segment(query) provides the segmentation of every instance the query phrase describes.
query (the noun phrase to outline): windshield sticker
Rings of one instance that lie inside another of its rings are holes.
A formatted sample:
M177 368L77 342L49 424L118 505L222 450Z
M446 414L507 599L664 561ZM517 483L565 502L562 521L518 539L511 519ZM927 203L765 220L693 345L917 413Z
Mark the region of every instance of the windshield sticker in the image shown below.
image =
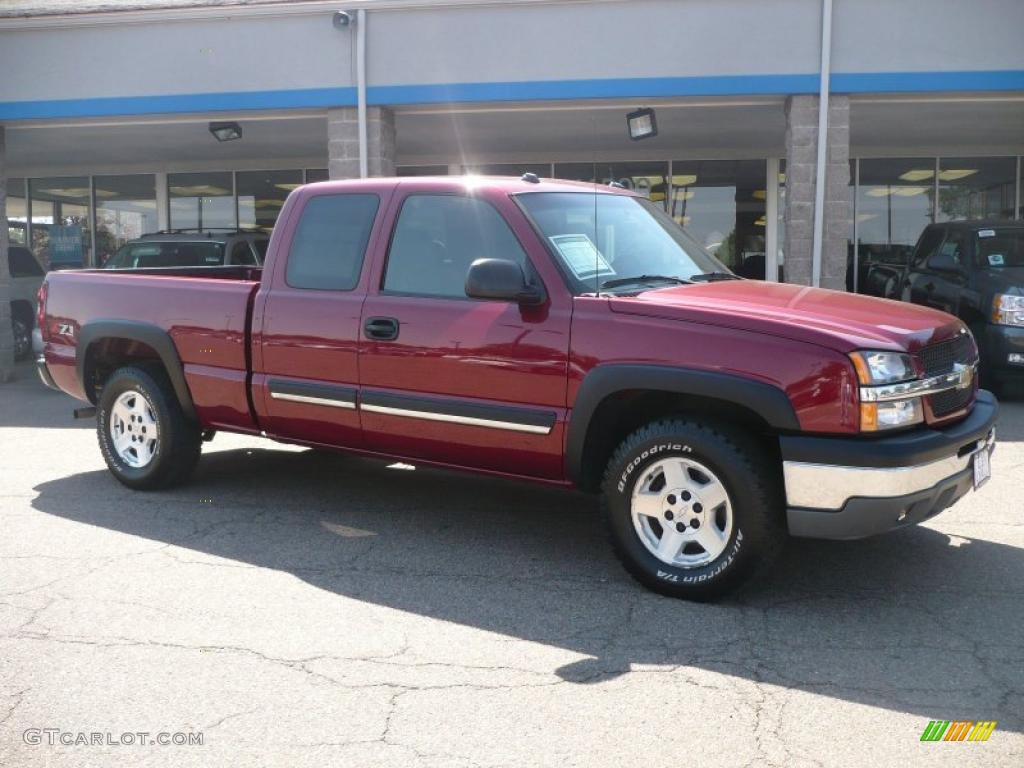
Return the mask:
M600 276L615 276L616 272L598 250L587 234L566 234L553 236L548 238L558 250L568 267L578 279L585 280Z
M991 229L984 229L979 231L977 236L980 238L990 238L996 236L995 230Z
M990 266L1004 266L1005 263L1003 254L989 254L987 258Z

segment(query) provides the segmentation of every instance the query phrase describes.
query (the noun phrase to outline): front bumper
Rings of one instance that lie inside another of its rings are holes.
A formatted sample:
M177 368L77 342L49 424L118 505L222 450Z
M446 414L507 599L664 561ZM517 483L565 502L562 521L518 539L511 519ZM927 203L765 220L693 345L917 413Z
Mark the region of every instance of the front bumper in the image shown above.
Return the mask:
M999 404L990 393L980 389L972 412L962 422L940 429L920 429L883 438L835 438L788 436L780 438L787 499L787 518L790 533L795 536L832 539L856 539L921 522L949 507L972 488L972 462L977 453L994 449L994 428Z

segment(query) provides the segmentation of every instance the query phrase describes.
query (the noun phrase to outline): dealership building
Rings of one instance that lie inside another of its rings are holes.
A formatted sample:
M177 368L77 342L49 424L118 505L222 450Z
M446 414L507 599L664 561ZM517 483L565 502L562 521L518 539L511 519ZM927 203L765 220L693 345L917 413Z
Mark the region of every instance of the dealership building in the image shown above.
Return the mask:
M535 174L629 186L662 206L730 267L748 277L844 288L852 260L902 259L928 222L977 217L1021 218L1024 130L1024 3L1019 0L748 0L345 0L341 2L13 0L0 5L0 176L6 189L7 233L51 268L101 264L125 241L161 229L229 227L272 229L287 193L303 182L368 175ZM631 139L626 115L641 109L653 110L656 135Z

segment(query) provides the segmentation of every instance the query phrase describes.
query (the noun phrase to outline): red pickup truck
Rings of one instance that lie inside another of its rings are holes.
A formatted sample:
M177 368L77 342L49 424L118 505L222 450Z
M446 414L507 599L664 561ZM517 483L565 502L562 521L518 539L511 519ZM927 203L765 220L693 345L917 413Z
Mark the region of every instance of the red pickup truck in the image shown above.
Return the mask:
M95 406L100 447L113 476L131 488L152 489L183 481L199 460L201 444L219 430L265 436L275 440L601 491L611 539L624 566L645 585L667 594L699 600L722 595L772 559L787 535L847 540L917 523L939 513L988 477L998 403L976 384L976 343L961 321L937 310L846 293L739 279L688 237L657 205L624 190L525 177L521 179L459 178L376 179L317 183L294 190L282 210L263 266L52 272L40 292L40 322L45 350L38 364L43 381Z

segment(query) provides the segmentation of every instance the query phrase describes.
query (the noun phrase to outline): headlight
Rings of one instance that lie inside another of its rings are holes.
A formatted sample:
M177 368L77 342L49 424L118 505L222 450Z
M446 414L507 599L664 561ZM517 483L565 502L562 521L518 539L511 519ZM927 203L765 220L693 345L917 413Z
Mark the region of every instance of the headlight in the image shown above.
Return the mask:
M850 357L853 363L862 386L869 386L894 383L914 379L916 375L910 356L903 353L884 351L861 351L852 353Z
M904 353L885 351L860 351L849 354L862 388L912 381L917 377L910 355ZM860 408L860 429L865 432L885 430L913 425L924 421L923 409L920 397L910 397L899 399L865 402L863 396Z
M998 294L994 298L991 319L993 323L1003 325L1024 326L1024 296L1020 295Z

